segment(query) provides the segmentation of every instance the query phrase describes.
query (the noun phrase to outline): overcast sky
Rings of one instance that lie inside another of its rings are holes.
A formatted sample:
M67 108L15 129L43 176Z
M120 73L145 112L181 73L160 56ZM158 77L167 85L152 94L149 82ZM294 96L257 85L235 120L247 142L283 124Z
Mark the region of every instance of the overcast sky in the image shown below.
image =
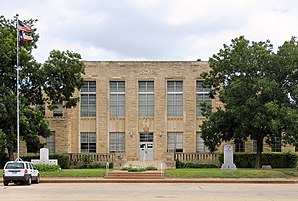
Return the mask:
M252 41L264 41L269 39L276 48L293 36L298 36L298 0L292 0L24 0L0 0L0 15L4 15L8 19L12 19L17 12L21 20L33 18L39 20L35 25L40 35L38 47L34 52L35 59L40 62L44 62L49 55L50 51L54 49L65 50L71 50L81 54L83 60L101 61L118 60L194 60L201 59L206 61L212 54L217 53L224 43L229 44L232 38L242 35Z

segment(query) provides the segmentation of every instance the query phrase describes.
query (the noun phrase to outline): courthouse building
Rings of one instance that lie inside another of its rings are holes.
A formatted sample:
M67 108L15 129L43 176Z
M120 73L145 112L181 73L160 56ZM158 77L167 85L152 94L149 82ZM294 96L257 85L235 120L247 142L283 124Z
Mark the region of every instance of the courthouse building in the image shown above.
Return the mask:
M209 152L200 136L200 126L204 118L201 114L199 103L203 101L215 108L220 105L220 101L209 99L210 87L205 87L200 76L202 72L210 70L208 62L198 61L96 61L86 61L85 66L84 85L80 91L75 92L74 97L81 97L77 107L70 109L59 108L52 111L47 110L45 115L50 125L53 135L45 141L51 153L89 153L106 154L121 153L126 161L151 160L164 160L168 157L168 153L182 153L186 154L205 153ZM256 148L254 142L244 143L236 144L235 151L252 151ZM277 144L274 151L281 151L282 147Z

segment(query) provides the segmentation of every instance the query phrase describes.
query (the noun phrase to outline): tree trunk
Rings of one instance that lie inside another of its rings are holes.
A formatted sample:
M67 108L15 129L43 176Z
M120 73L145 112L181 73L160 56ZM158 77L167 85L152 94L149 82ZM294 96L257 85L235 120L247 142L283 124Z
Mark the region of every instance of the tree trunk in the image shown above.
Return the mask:
M10 131L10 135L11 135L9 139L10 143L9 142L7 148L9 160L13 161L14 159L14 153L13 155L14 149L14 138L15 132L14 132L15 130L13 126L12 125Z
M7 147L9 160L13 161L14 160L13 149L12 149L9 147L8 149Z
M261 156L263 149L263 137L259 138L257 140L257 150L256 159L255 168L258 169L261 167Z

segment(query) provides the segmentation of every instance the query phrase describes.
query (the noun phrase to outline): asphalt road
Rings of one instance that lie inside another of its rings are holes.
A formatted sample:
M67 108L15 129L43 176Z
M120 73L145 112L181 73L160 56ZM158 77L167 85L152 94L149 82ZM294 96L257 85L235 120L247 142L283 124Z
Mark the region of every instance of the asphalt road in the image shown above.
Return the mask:
M243 201L241 200L250 201L294 201L298 200L298 184L228 184L224 183L212 184L206 184L202 183L198 184L192 183L182 184L165 183L167 184L151 183L67 183L42 183L38 184L32 184L31 186L10 184L9 186L0 186L0 201L71 201L110 201L108 200L125 201L137 200L144 201L159 201L163 200L178 201L194 200L207 201Z

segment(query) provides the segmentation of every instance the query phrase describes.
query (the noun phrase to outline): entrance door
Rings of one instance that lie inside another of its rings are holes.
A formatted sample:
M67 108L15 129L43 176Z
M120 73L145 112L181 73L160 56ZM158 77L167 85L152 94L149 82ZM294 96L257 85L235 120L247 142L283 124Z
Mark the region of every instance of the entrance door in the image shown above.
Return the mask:
M153 160L154 158L154 150L153 137L153 133L140 133L139 140L139 160L142 161L146 161Z

